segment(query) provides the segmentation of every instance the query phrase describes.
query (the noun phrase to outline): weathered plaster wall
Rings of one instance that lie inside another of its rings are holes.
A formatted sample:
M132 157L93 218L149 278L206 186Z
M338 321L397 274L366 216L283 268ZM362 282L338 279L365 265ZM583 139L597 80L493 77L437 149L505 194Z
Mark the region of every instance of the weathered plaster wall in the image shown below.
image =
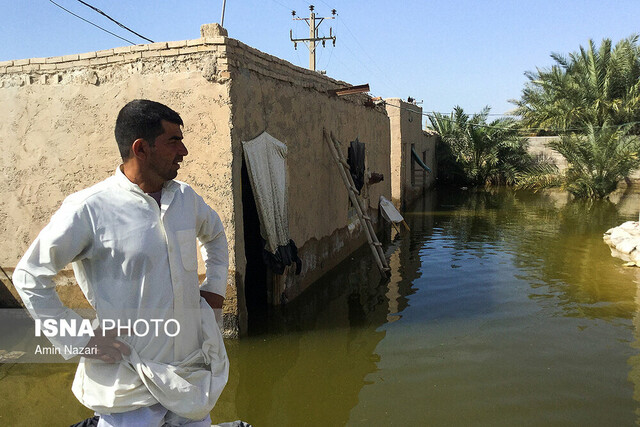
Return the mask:
M392 178L391 182L392 202L398 207L403 208L413 200L426 188L430 187L435 181L436 166L435 155L436 136L429 134L422 130L422 108L414 104L405 102L398 98L391 98L385 100L390 123L391 161ZM412 146L425 163L434 173L428 173L412 160L411 150Z
M389 122L385 111L379 107L368 107L363 104L370 99L366 95L332 96L326 91L347 85L240 44L229 48L228 57L231 76L232 119L233 123L232 136L234 158L240 159L242 155L241 142L253 139L265 130L288 146L287 171L290 236L297 244L303 263L301 276L294 276L291 271L287 272L285 296L290 300L364 242L359 224L353 223L357 218L349 218L349 204L348 195L327 145L323 140L323 129L333 133L343 144L342 151L346 159L348 144L357 137L366 144L366 165L368 170L384 174L384 180L365 190L368 195L374 221L377 217L378 200L380 195L390 196L389 136ZM241 163L234 170L234 182L239 182ZM241 186L234 186L237 201L241 195ZM237 236L243 228L237 223ZM238 242L238 258L242 252ZM242 218L238 211L235 217Z
M231 266L226 312L237 312L235 280L235 227L232 191L229 83L225 64L226 38L215 38L134 46L63 57L26 59L0 63L0 102L3 106L3 119L0 123L0 140L3 144L0 159L0 171L4 185L0 189L0 265L10 271L67 195L109 177L121 162L113 135L113 129L118 111L127 102L136 98L147 98L163 102L179 112L184 120L185 143L190 151L177 178L191 184L221 216L230 242ZM67 303L77 307L86 304L80 293L58 286L58 291ZM59 284L74 283L69 270L57 277Z
M180 112L185 122L185 142L190 151L177 178L189 183L220 213L228 236L231 261L225 313L225 328L228 336L241 332L242 316L246 314L243 299L243 278L245 267L241 173L242 159L241 141L251 139L265 130L288 145L289 219L291 236L298 245L304 266L301 276L286 275L281 284L287 287L287 297L291 299L365 241L356 218L349 210L348 196L322 136L324 127L344 143L343 152L346 157L348 143L357 137L367 144L367 170L384 174L384 181L364 190L373 209L372 218L376 221L379 195L390 197L389 122L383 107L364 106L369 99L367 95L333 96L326 91L349 85L298 67L220 35L185 41L140 45L54 58L36 58L0 63L0 101L6 107L5 118L0 124L0 137L4 145L0 166L5 185L0 190L0 234L2 238L0 265L10 272L28 246L66 196L110 176L120 162L113 136L113 128L117 112L128 101L135 98L147 98L160 101ZM75 286L71 271L63 271L57 278L58 292L69 305L78 307L87 305Z

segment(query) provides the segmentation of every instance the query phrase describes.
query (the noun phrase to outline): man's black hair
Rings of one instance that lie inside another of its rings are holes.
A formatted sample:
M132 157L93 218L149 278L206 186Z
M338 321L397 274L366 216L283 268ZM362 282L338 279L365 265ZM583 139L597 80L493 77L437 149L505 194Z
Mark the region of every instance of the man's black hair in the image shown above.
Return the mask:
M183 126L183 121L177 112L163 104L154 101L142 99L136 99L126 104L120 111L116 121L115 132L115 136L120 153L123 160L129 158L133 142L137 139L141 138L146 140L153 147L156 138L164 132L162 120Z

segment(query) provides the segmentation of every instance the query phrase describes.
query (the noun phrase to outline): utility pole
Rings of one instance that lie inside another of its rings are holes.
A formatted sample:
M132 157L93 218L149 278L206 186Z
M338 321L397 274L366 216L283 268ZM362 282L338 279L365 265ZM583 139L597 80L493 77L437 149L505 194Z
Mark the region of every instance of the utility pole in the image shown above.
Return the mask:
M309 62L309 69L316 72L316 55L315 57L317 43L321 41L324 48L326 40L332 40L334 48L336 41L336 36L332 36L332 28L330 27L330 37L318 37L318 28L324 19L335 19L336 9L332 9L332 16L328 17L316 18L314 11L314 5L309 5L310 13L310 18L296 18L296 12L292 11L293 20L305 20L309 26L310 31L309 34L309 38L294 39L292 35L292 30L290 30L290 39L294 44L294 48L297 49L297 42L303 42L308 43L307 45L310 53ZM320 19L319 20L316 25L316 19Z
M221 21L220 26L223 27L224 27L224 18L225 12L226 0L223 0L222 6Z

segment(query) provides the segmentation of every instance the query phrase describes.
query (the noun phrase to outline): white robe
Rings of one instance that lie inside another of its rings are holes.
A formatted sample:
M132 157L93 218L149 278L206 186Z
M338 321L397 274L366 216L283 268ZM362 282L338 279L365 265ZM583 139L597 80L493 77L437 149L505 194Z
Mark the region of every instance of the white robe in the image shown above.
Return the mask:
M155 200L129 181L118 168L115 176L68 197L19 262L13 274L14 283L31 315L37 319L81 320L79 314L61 304L51 278L71 261L79 285L95 311L98 321L167 321L173 318L181 326L177 336L151 333L121 337L132 349L132 355L120 363L110 364L94 359L81 359L72 388L75 395L84 405L100 413L120 413L159 403L179 415L192 419L201 418L213 408L228 378L228 361L221 334L212 310L199 295L200 289L225 296L228 267L227 242L219 216L186 184L176 181L167 181L163 188L160 208ZM74 356L63 350L70 347L83 348L91 337L56 336L50 338L66 359ZM207 274L205 282L199 287L197 271L196 238L200 243Z

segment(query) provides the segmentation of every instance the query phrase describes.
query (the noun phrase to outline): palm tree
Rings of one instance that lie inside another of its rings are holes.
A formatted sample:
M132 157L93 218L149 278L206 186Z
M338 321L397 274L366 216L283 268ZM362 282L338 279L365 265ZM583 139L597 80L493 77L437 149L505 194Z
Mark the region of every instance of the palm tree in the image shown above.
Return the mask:
M532 128L550 128L552 133L559 133L584 130L588 123L598 127L609 125L618 125L640 121L640 49L637 44L639 36L635 35L618 42L614 48L610 39L604 39L598 49L591 39L587 48L581 46L579 51L570 54L566 57L557 53L550 55L556 63L549 69L538 69L534 72L525 73L529 81L525 86L520 100L510 101L517 106L515 112L522 117L523 125ZM636 126L633 130L636 134L640 127Z
M518 136L517 122L512 119L497 119L487 124L487 118L490 110L487 106L479 113L470 117L457 105L449 116L436 113L429 117L431 127L441 135L441 142L438 147L439 170L442 171L441 178L445 180L473 185L485 185L505 183L513 184L517 176L517 172L526 166L531 160L526 151L526 140Z
M551 133L560 136L559 140L552 142L549 146L564 156L568 163L568 169L562 174L553 166L545 165L530 169L519 177L519 186L537 188L559 183L573 194L580 197L603 198L615 189L619 181L640 164L638 157L640 146L636 135L640 135L640 48L638 44L638 35L619 41L614 48L610 39L604 39L598 48L591 39L587 48L581 46L579 50L566 56L555 53L551 55L556 63L549 69L539 69L535 72L526 73L529 81L524 87L520 101L511 101L517 105L516 113L521 116L523 125L541 133ZM546 132L536 128L551 129Z
M564 187L570 192L578 197L603 198L616 189L618 182L640 165L640 137L629 134L625 128L606 126L598 128L588 123L585 135L570 134L550 143L550 147L557 151L567 159L569 166L565 173L565 180Z
M467 181L465 172L457 160L457 157L450 142L455 136L458 131L453 111L450 115L435 112L428 118L432 128L441 136L436 146L436 156L438 164L438 173L440 182L464 185Z
M640 166L640 136L630 135L626 127L618 127L606 126L599 128L588 124L584 135L573 133L564 135L557 140L549 142L549 146L567 159L568 167L563 173L554 165L541 163L521 173L517 178L517 188L539 189L558 186L563 188L575 196L581 198L603 198L616 189L618 183L634 169Z

